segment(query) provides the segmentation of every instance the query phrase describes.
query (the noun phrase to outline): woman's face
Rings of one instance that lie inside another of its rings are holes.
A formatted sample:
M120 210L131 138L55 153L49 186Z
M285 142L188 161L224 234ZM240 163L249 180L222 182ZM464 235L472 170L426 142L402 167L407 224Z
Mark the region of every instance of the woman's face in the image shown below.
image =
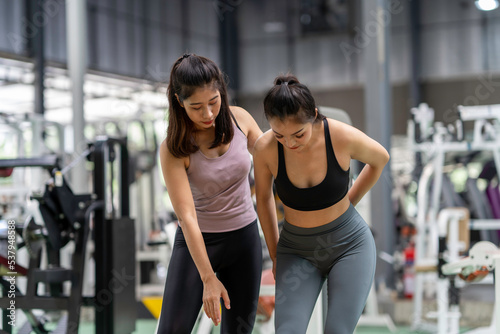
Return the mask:
M285 148L299 152L308 144L312 136L313 126L312 122L301 123L296 117L288 117L281 121L278 117L274 117L269 120L269 122L271 129L275 137Z
M196 88L192 95L180 102L186 111L187 114L198 130L208 129L215 126L215 120L219 113L221 105L221 99L220 92L212 86L206 85L200 88Z

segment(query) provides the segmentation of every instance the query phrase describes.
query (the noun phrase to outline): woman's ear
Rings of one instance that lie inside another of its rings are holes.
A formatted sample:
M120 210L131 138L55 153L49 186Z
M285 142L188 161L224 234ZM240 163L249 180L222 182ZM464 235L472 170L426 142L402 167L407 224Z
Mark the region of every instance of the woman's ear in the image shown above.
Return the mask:
M318 115L318 108L315 108L315 119L317 119Z
M178 102L183 109L184 107L177 93L175 93L175 97L176 97Z

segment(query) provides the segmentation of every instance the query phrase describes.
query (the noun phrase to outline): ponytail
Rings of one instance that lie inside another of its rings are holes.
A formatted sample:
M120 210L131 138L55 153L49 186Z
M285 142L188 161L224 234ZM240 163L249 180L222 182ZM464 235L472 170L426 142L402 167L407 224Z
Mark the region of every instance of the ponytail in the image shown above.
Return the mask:
M320 113L316 114L316 106L315 101L309 89L304 85L292 74L278 76L274 81L274 86L268 92L264 100L264 111L267 119L278 117L281 121L288 117L296 117L302 122L308 122L320 120L324 118Z

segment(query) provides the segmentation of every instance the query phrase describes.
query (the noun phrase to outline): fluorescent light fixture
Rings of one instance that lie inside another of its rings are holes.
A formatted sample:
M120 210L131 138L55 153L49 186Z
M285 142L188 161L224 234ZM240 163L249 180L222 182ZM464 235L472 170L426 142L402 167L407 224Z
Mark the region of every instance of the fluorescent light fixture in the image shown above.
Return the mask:
M499 3L498 0L475 0L475 4L478 9L484 11L490 11L498 8L499 7Z
M127 121L134 119L143 119L145 113L155 112L155 116L147 115L148 119L165 119L164 113L168 105L165 86L157 87L152 84L138 80L115 79L95 74L87 74L84 85L85 105L85 121L90 123L103 122L108 120ZM33 83L34 77L31 65L23 62L0 58L0 112L11 114L32 114L34 110L35 93ZM65 125L70 124L73 118L71 87L71 82L65 71L47 66L46 71L44 98L45 106L45 119Z

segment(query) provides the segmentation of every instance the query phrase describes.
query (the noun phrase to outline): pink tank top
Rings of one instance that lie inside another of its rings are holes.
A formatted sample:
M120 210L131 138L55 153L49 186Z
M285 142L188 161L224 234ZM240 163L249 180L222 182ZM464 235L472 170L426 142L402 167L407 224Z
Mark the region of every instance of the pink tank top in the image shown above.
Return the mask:
M249 179L249 174L251 166L251 157L247 149L247 138L233 123L234 135L227 152L216 158L207 158L200 150L190 155L190 163L187 173L194 201L199 226L202 232L225 232L239 229L253 222L256 218L256 214L251 197Z

